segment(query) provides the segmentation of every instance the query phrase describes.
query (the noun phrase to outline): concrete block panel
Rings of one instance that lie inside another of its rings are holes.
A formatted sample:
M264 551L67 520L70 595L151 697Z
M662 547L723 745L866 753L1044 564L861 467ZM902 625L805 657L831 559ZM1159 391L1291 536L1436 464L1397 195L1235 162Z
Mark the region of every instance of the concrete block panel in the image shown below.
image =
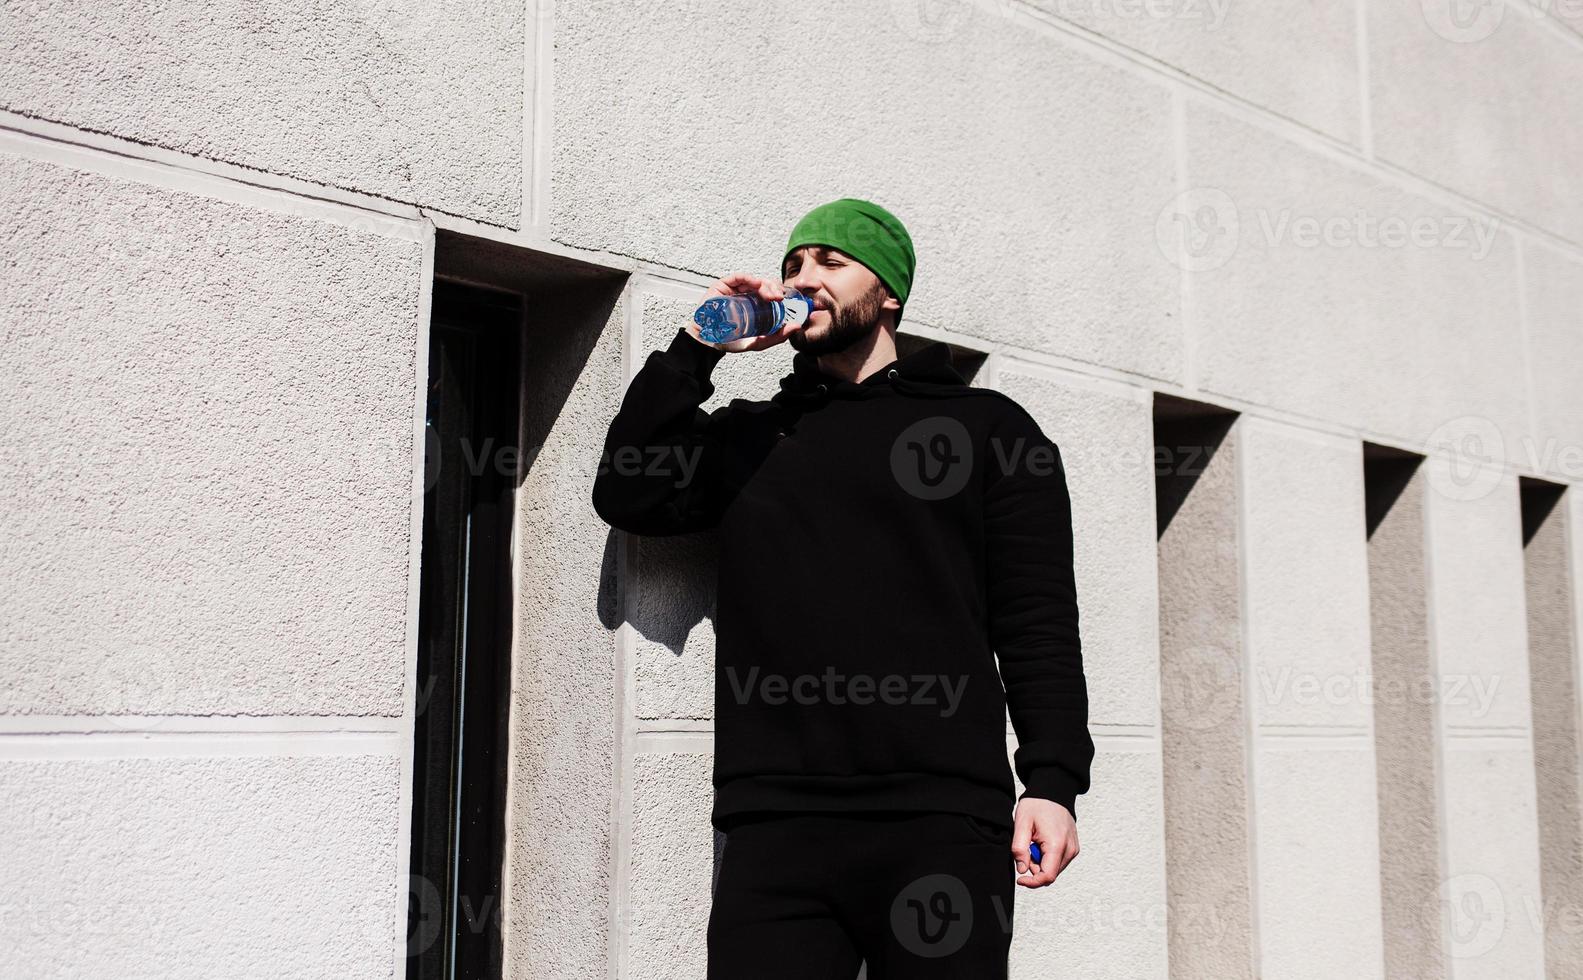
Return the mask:
M8 215L13 271L1 284L6 427L0 438L8 475L0 484L6 520L0 612L7 624L0 713L120 715L209 714L399 714L404 683L421 244L301 216L230 203L0 154L0 206Z
M1195 101L1188 108L1188 191L1177 205L1189 251L1187 323L1194 339L1199 385L1209 391L1418 443L1441 437L1445 427L1473 415L1514 449L1527 424L1520 402L1510 396L1524 386L1522 351L1511 339L1519 335L1517 278L1512 236L1499 222L1427 201Z
M1241 4L1220 0L1031 0L1032 5L1168 64L1225 91L1349 143L1358 144L1361 129L1359 87L1356 0L1331 0L1301 4Z
M1523 255L1529 358L1532 381L1531 402L1534 419L1531 444L1525 444L1518 454L1529 471L1567 482L1583 481L1583 386L1578 385L1577 366L1583 363L1583 261L1541 245L1524 246Z
M1155 246L1156 216L1176 187L1167 91L1133 74L1092 60L1050 29L976 9L944 38L919 24L913 4L808 3L773 11L774 36L818 38L802 57L787 57L764 39L765 7L639 4L623 17L612 17L598 0L557 3L556 116L550 219L552 236L568 245L608 250L711 275L737 270L773 275L795 221L816 204L846 196L869 198L893 211L908 227L918 254L917 278L904 316L968 335L1174 380L1180 360L1179 276ZM633 174L677 175L660 183L632 179Z
M520 219L524 173L524 67L531 5L460 0L353 0L343 3L225 0L219 3L177 2L154 11L138 4L6 4L0 11L0 35L7 39L7 57L0 65L0 108L207 159L401 201L515 228Z
M1080 798L1084 813L1078 824L1080 853L1054 883L1040 890L1017 887L1014 898L1015 925L1010 959L1012 977L1096 977L1163 978L1167 977L1167 928L1215 932L1223 928L1213 909L1200 908L1201 916L1172 921L1167 914L1163 828L1160 819L1161 774L1157 741L1139 738L1134 746L1120 747L1115 740L1098 740L1093 770L1095 791Z
M1509 978L1550 976L1544 959L1544 923L1576 929L1577 909L1544 905L1540 878L1533 759L1528 736L1491 738L1451 734L1444 745L1447 876L1427 901L1441 917L1447 940L1447 960L1453 980L1505 980Z
M1471 481L1464 467L1437 456L1426 460L1427 561L1430 570L1429 625L1438 680L1436 700L1442 723L1448 730L1469 727L1527 732L1531 728L1525 592L1520 504L1515 476L1487 468Z
M1157 591L1152 424L1150 404L1122 389L1038 376L1012 363L1002 363L995 386L1026 408L1060 450L1072 501L1076 577L1085 670L1088 677L1091 722L1155 726L1159 724L1159 626L1156 604Z
M400 763L394 756L360 755L283 757L188 757L18 760L0 761L0 824L8 915L0 918L0 948L6 949L6 975L31 978L112 977L185 979L286 977L302 978L393 977L406 919L399 884Z
M1374 756L1370 740L1350 736L1276 737L1264 734L1257 738L1253 768L1258 924L1260 947L1260 976L1297 980L1384 977Z
M1530 11L1567 4L1489 4L1467 9L1449 0L1427 0L1421 3L1371 3L1367 5L1374 146L1378 155L1419 175L1576 242L1583 241L1583 141L1583 130L1575 124L1583 115L1583 60L1578 57L1577 41L1547 27Z
M712 757L707 753L640 752L632 758L630 774L632 807L626 844L630 854L630 875L627 886L627 900L620 911L628 921L621 976L633 980L668 980L675 977L703 977L706 969L707 929L712 903L712 884L715 871L716 833L710 824Z
M1430 631L1438 675L1436 697L1442 750L1446 869L1435 899L1443 917L1451 975L1459 979L1543 975L1545 915L1541 889L1535 788L1521 513L1516 478L1507 472L1468 470L1438 456L1425 461L1428 482L1426 547L1430 570Z
M1361 452L1359 444L1246 416L1239 423L1242 472L1245 563L1245 616L1247 621L1249 710L1255 725L1332 725L1363 733L1371 727L1370 672L1370 621Z

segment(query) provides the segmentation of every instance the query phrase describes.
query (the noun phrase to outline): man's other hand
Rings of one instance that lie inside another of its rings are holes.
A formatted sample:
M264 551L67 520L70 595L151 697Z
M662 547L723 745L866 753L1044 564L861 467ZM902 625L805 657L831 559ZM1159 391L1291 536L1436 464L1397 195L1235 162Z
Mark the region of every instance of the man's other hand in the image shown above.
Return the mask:
M1016 860L1017 884L1031 888L1044 887L1053 882L1079 852L1074 816L1062 805L1053 801L1032 797L1025 797L1016 805L1012 851ZM1030 840L1039 843L1042 860L1039 864L1033 864L1029 848Z

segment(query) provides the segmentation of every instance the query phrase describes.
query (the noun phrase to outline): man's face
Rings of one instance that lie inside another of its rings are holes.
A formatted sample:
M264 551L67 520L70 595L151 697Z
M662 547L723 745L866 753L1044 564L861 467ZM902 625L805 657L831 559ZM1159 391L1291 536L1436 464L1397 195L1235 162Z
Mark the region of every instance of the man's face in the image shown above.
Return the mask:
M798 290L813 300L816 306L803 328L791 334L788 341L796 350L818 355L844 350L873 331L887 306L894 311L897 307L888 290L875 274L861 263L832 248L809 244L787 255L783 268L783 286Z

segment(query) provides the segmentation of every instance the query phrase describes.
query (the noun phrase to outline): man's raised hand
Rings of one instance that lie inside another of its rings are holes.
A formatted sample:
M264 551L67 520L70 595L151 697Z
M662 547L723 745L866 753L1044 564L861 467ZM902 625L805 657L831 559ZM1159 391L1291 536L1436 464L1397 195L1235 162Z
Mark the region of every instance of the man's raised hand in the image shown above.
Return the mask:
M732 273L712 284L699 300L699 305L711 298L743 294L756 294L767 302L779 301L785 297L785 290L779 283L746 273ZM740 352L761 350L783 342L793 333L803 328L802 323L795 326L784 325L773 334L739 339L722 344L713 344L703 340L697 323L690 320L686 326L688 333L701 343L728 352Z

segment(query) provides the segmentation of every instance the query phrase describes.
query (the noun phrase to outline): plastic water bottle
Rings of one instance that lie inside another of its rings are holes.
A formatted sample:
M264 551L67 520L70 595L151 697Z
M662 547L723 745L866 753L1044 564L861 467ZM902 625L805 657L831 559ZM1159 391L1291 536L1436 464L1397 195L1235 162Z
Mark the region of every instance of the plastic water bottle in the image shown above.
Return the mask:
M745 338L772 334L786 326L794 326L804 323L812 312L813 301L794 288L785 288L782 301L764 301L757 293L708 298L695 312L694 319L699 326L701 339L710 343L719 344Z

